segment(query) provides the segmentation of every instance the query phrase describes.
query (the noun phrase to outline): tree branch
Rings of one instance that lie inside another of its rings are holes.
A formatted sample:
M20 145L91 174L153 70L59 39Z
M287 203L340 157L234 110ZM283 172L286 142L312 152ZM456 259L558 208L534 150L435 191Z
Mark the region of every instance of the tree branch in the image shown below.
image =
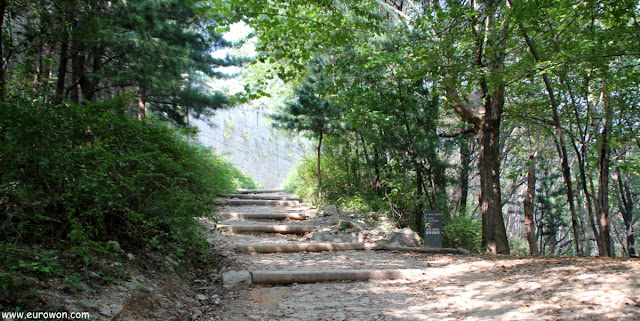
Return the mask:
M462 129L461 129L453 133L441 133L440 132L439 137L446 138L452 138L465 134L476 133L476 131L475 127L470 127L472 128Z

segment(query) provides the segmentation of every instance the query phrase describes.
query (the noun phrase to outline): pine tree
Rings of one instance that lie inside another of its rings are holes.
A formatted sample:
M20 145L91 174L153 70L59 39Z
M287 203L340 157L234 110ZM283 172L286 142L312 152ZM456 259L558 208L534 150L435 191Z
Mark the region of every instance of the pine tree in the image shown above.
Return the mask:
M321 152L323 137L341 126L338 119L343 112L343 108L330 100L321 96L318 92L323 85L323 77L320 73L316 78L309 76L305 78L301 85L294 90L295 97L295 101L286 104L283 110L280 114L270 115L275 122L274 127L283 129L309 133L312 138L317 139L316 151L317 157L318 198L322 198Z

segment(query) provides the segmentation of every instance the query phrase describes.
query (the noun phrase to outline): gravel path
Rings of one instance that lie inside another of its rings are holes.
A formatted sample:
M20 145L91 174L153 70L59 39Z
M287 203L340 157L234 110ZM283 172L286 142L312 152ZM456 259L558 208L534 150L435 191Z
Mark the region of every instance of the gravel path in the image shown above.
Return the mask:
M380 251L361 251L243 255L235 253L235 244L251 243L309 242L309 235L290 235L261 233L237 235L213 232L211 238L218 250L232 262L229 270L296 271L339 269L420 269L425 273L417 279L407 280L297 284L285 286L257 285L231 289L225 293L220 307L211 318L215 320L451 320L640 320L640 264L639 260L587 258L523 258L504 256L462 255L434 255ZM301 205L294 208L254 206L228 207L221 211L241 213L286 212L291 210L314 214L314 210ZM317 217L306 221L287 220L284 224L326 226L326 218ZM260 221L227 220L224 224L255 224L276 223L279 221ZM202 221L205 225L213 227L214 222Z

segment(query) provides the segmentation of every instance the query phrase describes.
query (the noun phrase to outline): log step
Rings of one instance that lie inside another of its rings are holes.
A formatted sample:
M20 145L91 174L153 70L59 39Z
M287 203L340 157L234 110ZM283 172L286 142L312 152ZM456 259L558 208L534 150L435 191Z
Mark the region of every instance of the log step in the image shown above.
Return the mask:
M300 198L293 197L282 195L263 195L243 194L225 194L227 195L222 195L223 197L228 198L248 199L257 200L272 200L293 201L300 201Z
M268 200L245 200L229 199L231 200L226 200L226 204L232 206L253 206L251 205L260 206L296 206L300 204L299 201L290 201Z
M295 234L302 234L316 230L314 226L290 225L217 225L217 228L221 229L221 230L233 233L252 232L272 233Z
M414 279L418 278L425 274L424 271L415 269L400 269L396 270L323 270L317 271L251 271L252 283L257 284L280 284L307 283L341 281L379 280Z
M237 189L236 192L240 194L250 194L269 193L282 193L285 191L282 189Z
M304 220L308 218L308 216L302 215L298 213L220 213L216 215L224 219L263 219L282 220L286 219L299 220Z
M361 250L365 250L376 246L372 244L368 245L364 243L298 243L270 244L240 244L236 245L236 252L246 254L269 253L311 252L336 251Z

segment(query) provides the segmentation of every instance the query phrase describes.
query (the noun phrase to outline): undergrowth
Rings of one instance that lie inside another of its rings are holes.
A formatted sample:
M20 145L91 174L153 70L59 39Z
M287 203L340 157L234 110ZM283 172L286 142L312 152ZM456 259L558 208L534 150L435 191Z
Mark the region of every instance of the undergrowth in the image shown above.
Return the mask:
M403 175L394 175L393 170L386 175L383 188L381 192L376 191L366 175L361 174L359 180L344 157L325 153L322 158L323 184L323 199L317 199L317 167L315 155L303 158L289 176L285 185L286 190L312 202L318 209L332 203L341 209L366 213L372 212L377 216L393 217L398 220L401 226L407 226L416 229L413 209L417 201L411 178ZM449 217L443 214L443 247L463 248L471 252L479 253L481 244L481 225L478 219L463 217Z
M32 278L38 279L65 276L72 281L86 279L91 270L109 280L121 277L109 270L99 258L121 259L122 253L151 252L178 262L203 259L208 256L209 247L202 236L203 230L194 217L210 216L216 194L232 192L237 187L254 188L256 184L225 160L207 148L190 143L184 133L156 120L139 121L126 116L127 102L124 98L81 106L70 104L55 106L35 100L25 100L3 103L0 109L0 257L0 294L19 290L21 280Z

